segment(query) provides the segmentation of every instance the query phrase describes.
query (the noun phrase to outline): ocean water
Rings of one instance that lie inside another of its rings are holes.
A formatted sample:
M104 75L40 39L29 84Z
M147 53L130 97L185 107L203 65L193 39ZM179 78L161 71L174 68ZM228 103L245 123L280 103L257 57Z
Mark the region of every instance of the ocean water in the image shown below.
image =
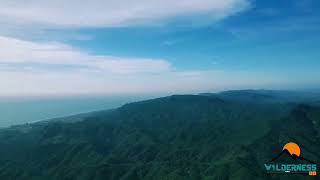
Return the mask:
M53 97L55 98L47 97L25 97L21 98L15 97L0 97L0 128L21 124L29 123L59 117L100 110L112 109L120 106L126 103L147 99L147 97L140 97L136 96L128 97L108 97L105 96L101 97Z

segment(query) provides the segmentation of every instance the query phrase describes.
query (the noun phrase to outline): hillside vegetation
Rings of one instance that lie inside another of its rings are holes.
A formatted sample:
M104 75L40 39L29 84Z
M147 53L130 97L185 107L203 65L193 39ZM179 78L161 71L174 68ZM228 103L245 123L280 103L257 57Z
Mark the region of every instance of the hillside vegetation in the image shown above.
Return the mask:
M183 95L177 95L128 104L117 109L90 113L89 114L69 117L31 124L16 126L0 130L0 179L11 180L49 180L53 179L70 180L167 180L175 180L254 179L305 179L305 175L268 175L264 169L264 163L269 161L282 150L283 145L292 141L298 143L302 149L303 156L318 162L320 161L320 108L316 103L319 99L312 98L297 94L289 95L282 92L270 91L231 91L217 94Z

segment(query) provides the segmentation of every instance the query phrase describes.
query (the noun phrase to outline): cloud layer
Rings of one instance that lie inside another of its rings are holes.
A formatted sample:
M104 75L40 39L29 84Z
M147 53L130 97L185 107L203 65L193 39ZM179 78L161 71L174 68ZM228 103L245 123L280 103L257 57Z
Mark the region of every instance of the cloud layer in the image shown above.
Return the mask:
M167 60L156 59L132 58L93 55L66 44L55 42L35 42L0 36L0 96L40 96L55 95L59 96L64 95L103 95L126 94L163 94L186 93L207 92L215 90L263 87L268 88L286 86L296 83L289 80L291 75L285 76L279 76L275 74L269 77L265 77L265 74L261 73L234 71L230 72L214 70L201 71L193 70L183 70L176 68ZM290 78L295 80L298 78Z
M245 9L249 6L248 0L180 0L176 1L168 0L141 0L137 1L127 0L97 0L83 1L79 2L78 0L52 0L48 1L38 0L29 0L25 2L18 0L0 0L0 22L9 24L13 23L20 24L37 24L50 25L55 27L59 26L72 27L98 27L125 26L135 24L148 23L169 18L187 15L206 15L206 17L212 20L219 20L234 14Z
M50 65L70 67L85 69L92 71L102 71L107 72L128 74L129 73L146 73L148 72L157 73L171 70L171 65L168 61L155 59L132 58L128 58L108 56L103 56L91 55L85 52L76 49L66 44L54 42L48 42L44 43L34 42L5 37L0 36L0 47L1 51L0 56L0 63L12 67L22 65L36 67L49 67Z
M183 93L202 92L209 91L213 89L222 89L226 87L239 87L243 85L255 85L258 83L267 83L254 78L250 78L246 73L237 73L235 74L212 70L208 71L180 70L176 69L170 64L168 60L133 58L128 58L108 56L99 56L90 54L66 44L54 42L34 42L5 37L0 37L0 48L2 52L0 56L0 95L10 96L23 95L25 96L58 95L108 94L130 94L153 93Z

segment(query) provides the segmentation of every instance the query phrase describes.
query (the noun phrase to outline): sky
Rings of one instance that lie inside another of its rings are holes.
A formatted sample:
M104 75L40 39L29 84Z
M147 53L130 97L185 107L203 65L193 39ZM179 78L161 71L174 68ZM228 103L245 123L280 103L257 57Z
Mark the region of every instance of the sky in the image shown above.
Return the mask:
M320 87L320 1L316 0L182 0L177 1L167 0L141 0L137 1L127 0L52 0L48 1L38 0L0 0L0 96L50 96L105 95L165 94L210 92L233 89L311 89Z

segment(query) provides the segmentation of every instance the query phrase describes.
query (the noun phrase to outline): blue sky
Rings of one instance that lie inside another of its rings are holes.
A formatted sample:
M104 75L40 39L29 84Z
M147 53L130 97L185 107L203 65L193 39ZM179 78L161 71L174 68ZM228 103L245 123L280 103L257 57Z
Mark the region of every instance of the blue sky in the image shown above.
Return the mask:
M134 2L127 0L116 1L108 0L79 1L73 0L68 1L54 0L45 3L38 0L33 0L27 5L18 0L1 1L0 12L0 47L2 51L0 57L0 95L45 95L122 94L161 94L206 92L230 89L262 88L269 89L305 89L320 88L320 48L319 44L320 36L320 2L316 0L265 0L185 0L174 2L167 0L143 0Z

